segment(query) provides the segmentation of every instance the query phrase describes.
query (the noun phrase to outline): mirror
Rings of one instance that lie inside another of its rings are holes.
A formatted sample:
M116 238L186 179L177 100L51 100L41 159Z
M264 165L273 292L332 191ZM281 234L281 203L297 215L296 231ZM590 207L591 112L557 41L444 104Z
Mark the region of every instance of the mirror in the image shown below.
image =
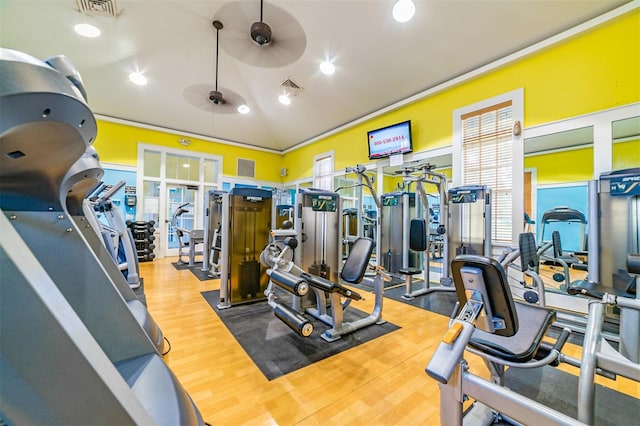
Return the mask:
M380 241L382 264L386 269L396 273L399 267L414 267L422 269L425 253L429 254L429 275L428 280L432 283L440 283L443 253L442 234L437 233L440 217L440 196L438 187L434 184L426 182L424 187L429 205L429 214L425 217L424 210L420 197L416 195L416 182L403 182L402 171L403 167L429 163L435 166L433 172L444 174L449 182L452 174L452 156L447 154L429 157L423 156L420 160L407 162L402 166L388 166L382 167L383 190L380 195L383 201L381 208L382 220L380 224ZM419 218L427 219L429 228L428 247L425 252L414 252L410 250L404 254L402 232L408 232L408 224L404 215L405 203L408 207L408 220ZM391 194L408 192L407 199Z
M637 148L640 141L640 116L636 116L612 122L612 137L613 141L612 152L612 156L613 170L625 169L635 167L640 167L640 149Z
M593 179L594 169L594 130L592 125L568 130L525 139L524 144L524 161L525 175L524 202L525 212L529 217L523 218L523 230L533 232L538 246L551 241L553 231L558 231L563 252L582 253L586 251L587 231L586 220L588 209L587 181ZM565 292L567 282L563 268L559 265L549 261L540 266L540 275L549 291ZM572 281L585 278L587 272L570 269L570 279Z

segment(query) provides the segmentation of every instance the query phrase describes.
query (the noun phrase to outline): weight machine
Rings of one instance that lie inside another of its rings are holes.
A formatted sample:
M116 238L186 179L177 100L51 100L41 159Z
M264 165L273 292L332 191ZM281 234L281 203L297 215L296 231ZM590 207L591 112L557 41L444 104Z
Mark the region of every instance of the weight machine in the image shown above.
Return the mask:
M366 317L350 322L344 321L344 313L352 301L362 300L361 295L340 284L306 272L294 263L292 251L297 248L296 232L292 230L272 230L272 242L265 248L260 257L262 264L268 267L269 285L265 293L269 304L274 310L274 314L290 328L302 337L309 337L313 331L313 324L302 314L308 314L331 327L322 333L321 337L328 342L332 342L347 334L371 325L385 323L382 319L383 295L383 281L391 280L382 268L368 265L374 244L372 239L360 237L353 244L352 249L340 273L340 278L347 283L357 284L363 280L366 271L369 267L376 273L373 282L375 301L372 313ZM288 305L277 300L276 288L284 290L292 296L292 304Z
M415 216L421 219L409 220L411 212L410 194L406 193L383 196L383 204L390 208L382 210L382 222L393 239L393 224L385 220L385 214L389 214L392 208L396 213L402 212L402 225L401 229L402 243L402 268L397 269L398 273L405 276L405 284L406 290L403 298L410 300L418 296L437 291L454 291L449 274L448 240L444 237L447 230L446 223L449 211L447 195L447 179L445 175L434 171L435 165L427 163L414 166L406 166L401 169L403 182L409 187L415 183ZM442 245L442 270L440 276L440 285L432 286L431 281L431 246L435 244ZM440 200L440 209L437 226L433 228L432 223L434 217L431 213L431 208L428 195L424 187L425 183L436 185ZM422 251L422 263L421 268L409 267L410 249L417 253L418 259ZM422 274L423 288L412 290L412 276ZM383 247L383 255L393 252ZM393 200L400 203L394 205ZM386 238L382 237L383 243Z
M299 243L295 251L295 258L301 269L309 273L338 283L341 260L341 201L338 193L314 188L300 188L296 195L294 229L299 238Z
M355 208L343 211L344 223L343 227L344 235L344 241L347 255L351 243L356 239L363 236L374 239L374 242L378 240L379 211L381 207L377 192L373 186L374 176L369 175L365 166L359 164L354 167L348 167L344 170L346 174L357 174L357 183L352 185L343 186L335 190L338 192L343 189L356 188L356 204ZM365 213L363 186L369 189L377 210L376 215L373 217ZM356 231L355 235L351 234L352 228ZM355 216L355 226L352 220ZM376 253L376 259L380 258ZM378 251L376 246L376 252Z
M467 254L482 255L488 257L492 257L491 238L491 189L484 185L471 185L453 188L448 190L451 216L449 235L449 254L452 259L461 254Z
M262 268L258 260L262 249L268 244L272 218L272 192L264 189L248 188L234 188L230 191L209 191L208 212L205 235L207 251L204 256L208 269L217 254L218 258L215 268L220 277L220 296L218 308L224 309L236 304L251 302L264 299L264 291L267 286L266 268Z

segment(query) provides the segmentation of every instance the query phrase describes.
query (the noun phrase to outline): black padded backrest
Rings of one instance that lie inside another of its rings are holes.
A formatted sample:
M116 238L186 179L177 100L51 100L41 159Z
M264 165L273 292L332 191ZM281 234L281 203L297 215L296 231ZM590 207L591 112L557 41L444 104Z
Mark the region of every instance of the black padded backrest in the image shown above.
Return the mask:
M519 247L522 267L523 271L528 269L538 267L539 261L537 254L537 249L535 241L535 238L532 233L523 233L519 235Z
M414 219L410 220L409 239L409 246L411 250L421 252L427 250L427 231L426 220L422 218Z
M473 268L481 271L488 299L485 303L489 303L494 318L500 318L505 321L505 329L496 330L494 334L507 337L512 336L517 332L519 327L516 309L504 269L496 260L487 257L474 255L457 255L451 263L451 269L456 290L457 296L462 306L467 302L467 297L465 285L461 271L462 268Z
M555 258L559 258L561 257L563 253L561 244L561 240L559 231L555 230L552 233L552 240L554 255Z
M361 237L354 242L350 250L349 255L343 266L341 273L341 279L347 282L356 284L361 282L367 269L370 257L373 251L374 245L373 239Z

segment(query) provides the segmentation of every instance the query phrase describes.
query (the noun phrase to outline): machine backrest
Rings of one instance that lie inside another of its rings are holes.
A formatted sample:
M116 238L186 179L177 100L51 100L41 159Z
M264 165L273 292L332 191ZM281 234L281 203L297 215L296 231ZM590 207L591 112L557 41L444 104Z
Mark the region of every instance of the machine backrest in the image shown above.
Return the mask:
M555 230L552 233L552 239L554 255L555 258L560 258L563 254L562 246L561 243L561 239L559 231Z
M372 239L364 237L361 237L356 240L351 247L349 255L344 264L341 273L342 280L353 284L361 282L367 269L370 257L374 248L374 243Z
M468 296L466 290L471 289L479 290L487 300L483 300L485 313L489 312L490 319L501 319L504 323L504 328L494 330L494 334L507 337L512 336L517 332L519 326L515 306L505 272L502 266L495 260L487 257L474 255L457 255L452 262L451 269L458 299L462 307L466 304ZM465 280L463 274L469 271L478 272L482 282Z
M426 220L423 218L419 218L410 220L409 241L409 246L411 250L419 252L425 251L427 248L427 229Z
M536 268L539 264L539 259L537 255L537 249L535 241L535 238L532 233L523 233L519 235L519 247L521 260L522 270L524 271L530 268Z

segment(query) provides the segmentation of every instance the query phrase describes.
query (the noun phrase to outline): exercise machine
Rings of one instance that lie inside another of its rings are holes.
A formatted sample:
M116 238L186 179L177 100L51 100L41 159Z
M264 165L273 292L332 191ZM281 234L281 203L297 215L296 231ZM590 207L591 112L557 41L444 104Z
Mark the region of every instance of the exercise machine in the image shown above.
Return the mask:
M264 300L264 292L268 283L265 267L261 266L259 258L263 248L268 245L272 221L273 200L271 191L253 188L234 188L228 192L209 192L209 214L207 227L208 233L212 235L212 252L219 252L220 296L218 308L225 309L238 304Z
M78 173L84 167L96 167L77 164L95 139L97 128L96 121L83 96L82 78L65 57L55 57L45 63L25 54L7 49L0 49L0 109L0 262L3 278L0 302L0 415L6 424L204 424L196 406L164 361L157 347L143 328L122 295L135 297L96 233L83 218L81 201L100 173Z
M438 381L440 392L440 418L443 425L478 424L490 424L499 419L526 424L580 424L577 420L549 408L538 402L520 395L504 386L504 372L506 367L527 368L537 368L555 363L560 356L560 352L571 331L564 328L552 347L548 342L543 344L542 339L555 317L555 312L529 304L514 302L504 269L497 261L487 257L472 255L458 255L452 262L451 268L459 303L462 307L453 320L426 368L427 375ZM464 351L479 355L489 368L491 379L487 380L472 373L464 357ZM475 401L469 411L463 412L463 404L468 398Z
M405 256L403 260L403 266L396 271L405 277L405 293L402 297L410 301L416 297L436 291L454 291L449 274L449 260L446 240L443 236L446 232L446 222L448 215L447 184L446 176L434 171L435 166L428 163L412 166L406 166L401 169L403 182L409 187L414 183L416 197L415 218L407 222L410 212L404 208L408 205L404 196L402 214L403 223L402 230L402 250L403 256L413 251L421 261L420 267L411 267ZM432 238L432 220L436 218L432 213L429 197L425 189L424 184L431 184L436 186L440 200L438 223L435 229L436 238ZM428 248L433 244L441 244L442 258L439 285L432 285L433 279L431 269L432 251ZM422 288L413 289L413 279L414 275L422 275ZM383 210L383 215L389 211ZM385 223L384 215L381 221ZM391 233L393 228L388 228Z
M557 231L560 237L566 241L570 240L576 249L562 254L566 263L585 263L578 258L587 256L586 250L587 248L587 220L584 213L578 210L563 206L560 206L544 212L541 219L542 227L539 240L543 243L553 241L553 232Z
M340 273L340 278L347 283L358 284L363 280L367 269L371 268L375 273L373 284L375 299L373 311L364 318L349 322L344 320L344 313L351 302L361 300L363 296L338 282L334 282L306 272L293 262L293 252L298 244L294 230L272 230L272 240L261 255L261 262L268 268L269 285L265 293L269 304L274 310L274 314L290 328L302 337L309 337L313 331L313 324L302 314L307 314L323 322L331 328L323 332L321 337L328 342L332 342L347 334L371 325L385 323L382 317L384 280L391 280L381 267L371 266L369 262L374 246L373 240L363 237L356 239ZM284 290L293 298L289 305L279 299L276 288ZM305 302L305 298L313 300L312 306Z
M640 329L640 299L633 299L606 293L602 294L589 289L577 287L571 287L568 291L572 294L579 294L598 299L589 303L588 321L583 348L581 360L579 364L580 370L578 397L578 419L587 424L593 424L595 417L595 374L602 374L614 379L617 374L640 383L640 349L637 336ZM619 309L621 317L630 317L634 323L633 334L620 334L619 350L615 349L605 338L603 331L605 316L605 310L607 306ZM640 278L640 254L628 254L627 259L627 271L635 276L636 283Z
M126 183L123 179L113 186L103 185L96 190L93 195L89 194L88 198L89 204L93 211L104 219L100 224L100 232L105 244L111 251L112 257L127 280L132 289L137 289L142 283L142 279L139 275L139 265L138 261L137 250L131 230L125 223L120 214L119 210L112 200L112 196L118 192ZM153 250L156 245L151 245L148 249ZM84 214L87 215L86 209Z
M178 264L184 264L182 257L186 255L188 258L188 266L194 266L196 262L196 256L203 256L203 250L197 250L198 245L202 245L204 242L204 230L200 229L189 229L179 226L178 221L180 220L180 216L190 211L186 208L192 203L184 203L176 208L172 214L171 225L175 233L178 240Z
M339 271L342 263L341 254L341 216L342 212L340 195L335 192L312 188L300 188L296 194L295 209L294 229L299 238L299 243L295 251L295 258L301 269L309 273L334 282L339 281Z
M381 220L379 247L380 259L379 263L391 274L398 274L399 269L412 267L418 268L420 264L418 254L410 251L409 242L409 226L411 218L416 216L416 195L407 191L397 191L381 195L380 222Z
M205 225L203 247L203 257L202 272L209 272L210 278L220 278L222 266L222 246L223 242L222 233L222 225L224 221L228 222L228 212L223 211L223 202L227 200L225 206L227 209L228 201L227 191L215 190L209 190L207 196L205 203ZM225 219L223 220L223 214L225 215Z
M449 254L451 259L460 254L471 254L492 257L491 236L491 189L484 185L470 185L448 189L449 198L450 224L448 235L449 247Z
M354 167L347 167L344 174L357 174L357 180L355 184L339 187L336 192L346 189L356 188L355 196L356 204L354 208L345 208L343 211L343 240L345 248L345 255L348 255L351 244L358 238L363 236L378 241L378 230L379 212L381 207L379 198L373 184L376 177L368 173L365 166L359 164ZM372 199L375 206L365 205L365 200ZM367 188L370 192L370 197L364 195L363 188ZM376 259L378 259L377 252Z

